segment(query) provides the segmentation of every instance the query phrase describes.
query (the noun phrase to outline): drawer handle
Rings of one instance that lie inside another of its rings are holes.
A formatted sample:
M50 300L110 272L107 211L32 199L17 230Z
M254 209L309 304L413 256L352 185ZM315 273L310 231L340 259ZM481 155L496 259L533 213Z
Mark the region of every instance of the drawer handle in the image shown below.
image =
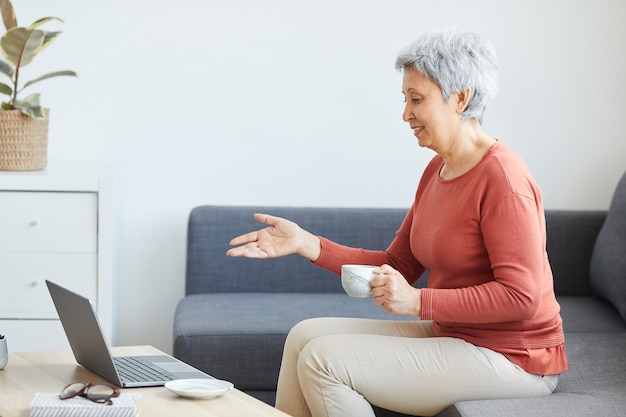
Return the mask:
M39 286L39 281L35 280L31 282L30 285L31 287L35 287Z
M30 225L34 227L34 226L38 226L40 222L39 223L39 219L33 219L30 223Z

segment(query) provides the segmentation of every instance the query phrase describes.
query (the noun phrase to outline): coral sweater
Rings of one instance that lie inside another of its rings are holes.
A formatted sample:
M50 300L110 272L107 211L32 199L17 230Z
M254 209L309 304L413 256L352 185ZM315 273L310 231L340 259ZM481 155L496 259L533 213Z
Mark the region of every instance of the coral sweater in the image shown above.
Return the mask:
M557 374L567 370L567 363L560 311L553 289L553 279L546 250L546 229L541 192L522 159L500 142L496 142L478 164L468 172L452 180L442 180L439 175L444 160L436 155L425 170L419 184L414 202L389 248L383 252L343 246L322 238L322 254L315 264L339 275L343 263L379 265L389 264L400 272L412 284L420 278L425 270L429 270L428 287L421 290L421 319L433 321L434 336L459 338L501 353L528 372L540 375Z

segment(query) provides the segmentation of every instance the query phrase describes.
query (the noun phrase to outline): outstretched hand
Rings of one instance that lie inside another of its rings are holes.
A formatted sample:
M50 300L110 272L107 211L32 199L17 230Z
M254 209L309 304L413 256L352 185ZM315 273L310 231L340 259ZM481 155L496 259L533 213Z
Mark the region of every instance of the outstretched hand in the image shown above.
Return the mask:
M264 258L274 258L294 254L299 254L313 261L317 260L320 254L320 247L319 238L302 229L295 223L286 219L265 214L255 213L254 218L259 222L269 226L260 230L247 233L231 240L230 245L235 247L227 251L227 256L238 257L243 257L263 259Z

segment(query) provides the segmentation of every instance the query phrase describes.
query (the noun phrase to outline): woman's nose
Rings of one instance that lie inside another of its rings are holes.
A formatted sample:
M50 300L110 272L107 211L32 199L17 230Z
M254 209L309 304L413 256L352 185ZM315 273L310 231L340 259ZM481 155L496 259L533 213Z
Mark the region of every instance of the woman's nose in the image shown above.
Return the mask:
M402 112L402 117L403 121L408 122L413 118L413 115L409 108L408 102L407 102L404 107L403 114Z

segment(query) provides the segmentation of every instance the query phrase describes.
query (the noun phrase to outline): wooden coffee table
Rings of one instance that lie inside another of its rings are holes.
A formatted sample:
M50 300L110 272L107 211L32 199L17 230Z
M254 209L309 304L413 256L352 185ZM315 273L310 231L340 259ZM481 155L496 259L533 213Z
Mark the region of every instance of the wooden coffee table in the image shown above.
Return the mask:
M70 382L81 381L96 383L109 383L107 381L77 364L70 351L48 351L44 352L9 353L9 361L5 369L0 371L0 417L28 417L30 413L30 404L37 392L57 393ZM229 417L233 416L242 417L286 417L286 414L236 389L231 390L219 397L206 400L195 400L179 397L163 387L125 389L121 391L142 394L137 401L140 416L151 417L165 416L208 417L218 416ZM152 346L114 347L112 351L115 356L164 354Z

